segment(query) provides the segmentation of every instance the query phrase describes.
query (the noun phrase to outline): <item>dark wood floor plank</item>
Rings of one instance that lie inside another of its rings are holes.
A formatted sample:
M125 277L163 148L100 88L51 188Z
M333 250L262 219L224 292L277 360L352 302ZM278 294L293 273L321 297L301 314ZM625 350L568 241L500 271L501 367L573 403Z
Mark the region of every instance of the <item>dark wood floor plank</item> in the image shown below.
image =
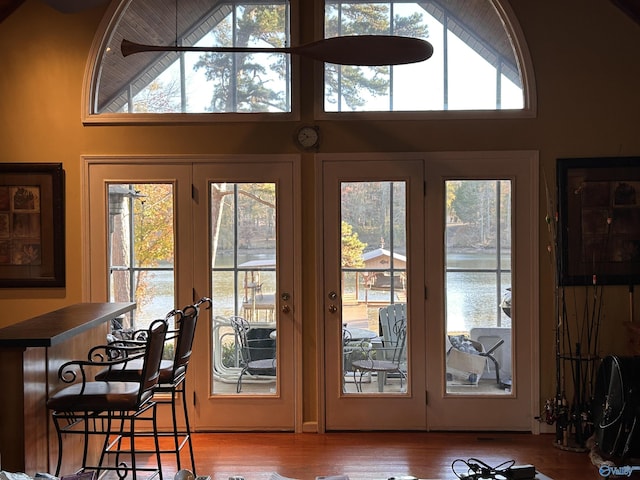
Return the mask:
M316 476L346 474L352 480L379 480L402 475L412 475L424 479L456 480L451 467L453 460L475 458L493 466L512 459L518 464L533 464L538 470L554 480L592 480L601 479L596 467L591 464L588 454L564 451L553 447L553 436L517 433L352 432L319 434L266 433L199 433L193 435L198 475L211 475L212 480L225 480L234 475L242 476L247 480L267 480L274 471L284 476L304 480L314 480ZM171 480L176 471L175 460L168 456L162 460L165 479ZM187 456L182 456L188 466Z

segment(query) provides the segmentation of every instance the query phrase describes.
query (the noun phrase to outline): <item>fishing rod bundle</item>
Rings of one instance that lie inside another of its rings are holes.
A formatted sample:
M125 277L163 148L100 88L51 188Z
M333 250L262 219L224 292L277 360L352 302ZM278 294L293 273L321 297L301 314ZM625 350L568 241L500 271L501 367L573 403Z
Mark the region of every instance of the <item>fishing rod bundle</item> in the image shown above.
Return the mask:
M599 333L602 320L603 294L603 287L595 282L592 286L576 287L570 291L560 286L558 293L558 323L556 327L556 396L555 403L556 430L555 445L562 449L576 451L587 451L586 440L594 434L594 424L592 416L594 388L599 366ZM567 304L571 305L571 315Z
M595 255L606 255L611 229L612 218L606 218L606 225L601 228L603 244L587 252L585 247L581 256L590 256L591 271L582 277L591 280L590 284L571 284L566 286L563 281L563 256L558 245L563 243L561 236L567 233L557 226L568 224L559 217L567 211L558 211L553 205L547 189L547 214L546 219L550 240L548 251L554 270L555 357L556 367L556 393L553 405L553 413L549 416L556 425L556 433L554 445L562 449L574 451L587 451L586 442L593 433L592 403L594 387L599 365L599 345L600 329L604 313L604 285L598 282L597 267L602 258L595 258Z
M556 165L558 210L554 206L547 188L547 219L550 241L548 248L555 276L554 296L556 369L556 393L551 414L545 409L544 417L547 423L556 423L555 445L564 449L582 451L587 450L587 443L593 443L592 453L612 459L640 457L640 349L631 357L604 356L600 350L599 340L607 311L616 313L623 304L616 304L604 309L604 287L610 285L629 285L629 329L636 342L636 348L640 346L640 329L634 322L633 285L639 281L638 254L638 179L640 174L632 173L638 166L638 157L605 159L559 158Z

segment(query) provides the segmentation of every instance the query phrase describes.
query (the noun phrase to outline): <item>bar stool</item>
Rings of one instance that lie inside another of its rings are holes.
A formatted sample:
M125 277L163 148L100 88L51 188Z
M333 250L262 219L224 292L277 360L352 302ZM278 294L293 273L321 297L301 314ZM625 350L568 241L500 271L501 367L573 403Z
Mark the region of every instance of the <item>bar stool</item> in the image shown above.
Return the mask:
M180 452L184 446L188 445L192 470L195 476L196 469L191 436L186 397L186 377L187 369L191 356L194 337L201 306L206 303L211 309L211 300L207 297L203 297L197 302L182 309L169 312L168 316L175 316L176 329L168 331L166 339L168 343L175 342L173 360L162 360L160 367L160 378L154 393L170 395L154 395L155 403L171 405L173 432L159 432L157 436L173 436L174 450L161 449L160 453L175 453L177 469L181 470ZM137 381L142 374L141 362L137 360L115 368L105 369L96 375L96 380L111 381ZM185 428L181 429L178 425L176 409L177 396L182 396L183 413ZM136 345L136 341L117 340L117 343L132 346Z
M47 402L47 407L51 410L58 440L58 456L55 476L59 477L63 456L63 433L84 435L83 454L81 471L92 470L107 470L116 471L119 477L124 478L130 470L135 480L137 471L156 471L162 480L162 471L156 417L156 404L153 400L153 393L158 383L160 366L168 325L165 319L153 321L148 330L144 348L107 345L93 347L89 352L89 360L75 360L67 362L58 369L60 381L71 384L54 393ZM157 467L143 467L136 464L135 430L139 421L151 422L155 446ZM88 381L92 367L117 368L134 361L141 363L141 376L134 382ZM89 465L88 460L88 444L91 435L104 435L103 447L97 465ZM129 438L128 446L119 442L114 466L103 465L107 452L110 436L116 434L120 439ZM130 456L131 466L127 465L122 459L123 455ZM120 429L113 431L114 422L120 421Z

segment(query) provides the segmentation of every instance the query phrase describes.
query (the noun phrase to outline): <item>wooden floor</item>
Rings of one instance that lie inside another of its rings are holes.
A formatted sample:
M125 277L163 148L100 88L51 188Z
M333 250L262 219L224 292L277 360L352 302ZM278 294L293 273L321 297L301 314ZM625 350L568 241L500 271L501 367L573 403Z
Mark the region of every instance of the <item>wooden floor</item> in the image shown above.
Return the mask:
M197 475L210 475L212 480L227 480L232 476L242 476L246 480L268 480L274 472L283 476L303 480L314 480L317 476L346 475L349 479L378 480L410 475L423 479L458 479L452 470L452 463L458 459L476 458L494 467L507 460L515 460L516 464L532 464L541 473L554 480L579 480L602 479L596 467L592 465L588 454L566 451L553 447L553 435L534 435L522 433L487 433L364 432L352 433L319 434L267 433L199 433L193 435ZM176 470L175 458L164 455L163 460L163 480L172 480ZM183 468L189 467L187 455L183 449ZM466 473L464 468L458 472Z

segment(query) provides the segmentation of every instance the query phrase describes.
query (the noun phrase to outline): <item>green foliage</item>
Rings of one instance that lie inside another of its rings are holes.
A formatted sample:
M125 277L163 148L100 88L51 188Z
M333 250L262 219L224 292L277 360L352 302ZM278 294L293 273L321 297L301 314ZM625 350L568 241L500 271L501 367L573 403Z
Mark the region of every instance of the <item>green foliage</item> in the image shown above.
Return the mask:
M392 26L389 4L361 3L341 3L327 6L325 10L325 37L331 37L341 35L370 35L391 34L426 39L428 35L428 27L423 21L423 16L417 13L407 16L395 15ZM390 76L391 70L389 66L367 67L343 66L326 64L325 82L327 97L330 103L344 102L345 106L352 109L363 106L366 102L363 93L375 96L388 95L390 87Z
M362 254L367 244L360 241L356 232L353 232L352 226L342 220L341 235L341 247L342 259L341 261L342 267L354 267L352 268L364 267L364 263L362 259Z
M462 222L467 223L476 223L495 216L496 206L496 181L492 180L479 180L475 181L464 181L460 182L455 194L455 199L452 203L452 207Z
M234 342L227 342L222 344L222 364L226 367L231 367L236 366L236 356L237 354L235 344Z
M464 225L458 232L456 243L477 246L494 246L497 239L496 222L500 222L501 243L503 247L510 247L511 243L510 217L510 208L511 190L509 181L485 180L452 181L447 183L447 215L450 222L455 221ZM497 218L498 206L498 200L500 204L500 219ZM496 190L500 185L500 192Z
M389 246L391 242L391 231L393 227L393 243L396 250L402 251L406 245L406 209L405 186L403 182L343 182L342 187L341 209L344 221L352 226L353 230L357 232L361 240L374 248L383 244ZM393 205L393 218L391 218L391 205Z
M270 63L265 61L266 54L239 53L235 54L207 53L201 56L199 61L194 66L195 70L204 69L206 79L213 84L213 92L210 110L214 112L234 112L247 111L251 112L284 111L288 109L288 99L285 94L286 89L275 89L271 87L274 73L280 78L286 78L286 56L282 54L268 55ZM234 28L231 22L231 15L216 26L212 33L215 45L228 46L269 46L278 48L285 45L285 33L286 5L246 5L237 9L237 22Z
M455 217L455 212L453 212L453 204L456 199L457 189L459 188L461 181L446 181L446 204L447 214L449 218Z
M234 54L204 53L194 66L195 70L204 69L206 79L213 85L210 112L250 112L287 111L289 107L288 89L286 85L290 75L288 56L284 54L264 54L238 53ZM428 29L421 14L417 13L405 16L395 15L392 22L389 4L365 3L340 3L326 6L325 36L330 37L341 35L390 34L423 38L428 38ZM260 46L283 47L288 44L288 7L282 4L270 5L247 5L236 7L236 24L232 24L233 14L229 15L212 30L213 44L223 46ZM325 80L329 102L337 102L338 98L349 108L362 107L366 101L364 94L376 96L389 94L391 69L387 66L369 67L341 66L326 64Z
M174 251L173 184L152 183L135 185L135 189L141 197L134 202L134 247L135 267L156 267L164 263L173 265ZM140 306L153 299L153 283L148 281L149 272L142 270L136 274L135 298L140 302Z
M243 248L259 245L266 248L275 248L276 224L276 189L274 183L240 183L238 184L212 184L212 203L220 218L219 228L215 229L216 248L221 250L232 249L236 238L240 243L238 247Z

